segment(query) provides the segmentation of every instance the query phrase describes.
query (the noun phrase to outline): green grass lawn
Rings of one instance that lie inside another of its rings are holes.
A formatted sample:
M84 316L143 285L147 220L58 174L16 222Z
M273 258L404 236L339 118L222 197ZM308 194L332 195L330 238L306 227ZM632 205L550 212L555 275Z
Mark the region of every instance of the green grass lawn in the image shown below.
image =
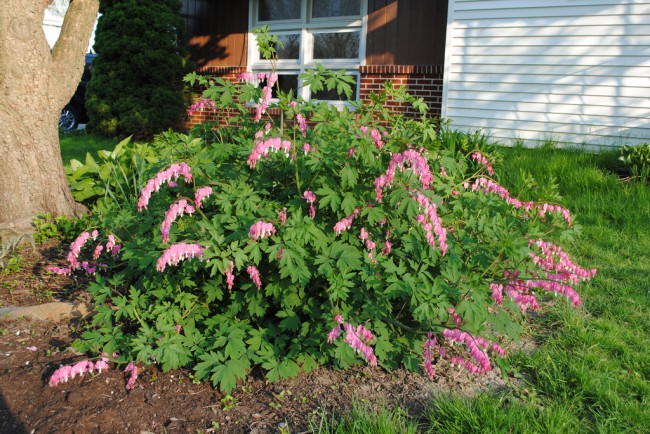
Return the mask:
M107 138L85 133L85 131L76 131L74 132L60 135L60 143L62 158L65 166L69 166L70 159L74 159L84 162L87 151L96 157L96 151L103 150L113 150L115 146L120 140Z

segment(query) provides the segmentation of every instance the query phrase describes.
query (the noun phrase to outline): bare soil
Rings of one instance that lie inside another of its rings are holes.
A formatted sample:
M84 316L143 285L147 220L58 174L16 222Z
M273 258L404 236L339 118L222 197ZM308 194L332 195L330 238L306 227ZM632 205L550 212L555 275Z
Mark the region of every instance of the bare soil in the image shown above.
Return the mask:
M443 361L435 367L437 375L433 381L422 375L401 370L390 373L379 368L361 367L343 371L322 368L286 381L268 384L261 370L253 369L247 379L228 396L216 390L208 383L195 384L186 370L163 373L154 367L146 367L131 392L125 389L127 376L115 368L97 375L86 375L54 387L48 386L49 377L62 364L68 364L85 359L84 355L75 353L69 346L84 325L81 319L54 322L24 320L0 321L0 433L195 433L199 432L242 433L313 432L313 424L323 417L336 420L345 416L354 401L373 407L401 405L415 419L420 418L431 399L440 394L472 395L484 391L497 391L507 386L497 372L474 378ZM49 265L62 263L66 247L50 242L44 245L24 247L4 270L0 269L0 307L33 305L59 300L88 301L83 289L87 282L49 274L44 269Z

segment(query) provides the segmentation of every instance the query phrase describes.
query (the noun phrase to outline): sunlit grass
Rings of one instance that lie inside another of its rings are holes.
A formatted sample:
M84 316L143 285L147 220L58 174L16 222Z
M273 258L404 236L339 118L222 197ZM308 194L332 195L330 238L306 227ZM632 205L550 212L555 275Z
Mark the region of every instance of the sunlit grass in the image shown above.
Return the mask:
M569 401L546 405L527 403L523 402L509 394L494 396L487 394L483 394L472 399L449 396L434 399L429 408L430 422L427 426L426 432L439 433L505 433L513 432L522 433L558 433L574 431L580 431L581 421L575 415L575 403Z

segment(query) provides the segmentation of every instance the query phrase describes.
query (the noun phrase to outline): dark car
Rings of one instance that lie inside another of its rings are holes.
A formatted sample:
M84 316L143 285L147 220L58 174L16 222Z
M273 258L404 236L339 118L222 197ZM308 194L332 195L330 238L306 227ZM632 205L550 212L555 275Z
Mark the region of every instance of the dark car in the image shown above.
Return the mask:
M62 111L59 120L59 127L60 129L69 131L77 128L79 124L87 123L88 119L85 104L85 97L86 87L91 77L90 65L97 54L86 54L85 59L85 68L80 82L72 98Z

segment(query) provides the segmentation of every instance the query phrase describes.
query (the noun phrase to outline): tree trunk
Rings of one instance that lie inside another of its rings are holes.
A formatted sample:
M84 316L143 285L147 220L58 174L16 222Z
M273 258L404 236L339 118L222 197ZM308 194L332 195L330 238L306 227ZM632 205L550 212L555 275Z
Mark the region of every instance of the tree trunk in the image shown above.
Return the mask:
M75 216L79 214L81 207L74 202L65 176L58 138L58 120L62 109L72 97L81 78L85 61L84 57L97 14L100 0L72 0L64 21L60 37L51 53L42 29L44 10L52 0L5 0L0 12L0 69L0 197L0 228L27 224L36 215L43 212L59 215Z

